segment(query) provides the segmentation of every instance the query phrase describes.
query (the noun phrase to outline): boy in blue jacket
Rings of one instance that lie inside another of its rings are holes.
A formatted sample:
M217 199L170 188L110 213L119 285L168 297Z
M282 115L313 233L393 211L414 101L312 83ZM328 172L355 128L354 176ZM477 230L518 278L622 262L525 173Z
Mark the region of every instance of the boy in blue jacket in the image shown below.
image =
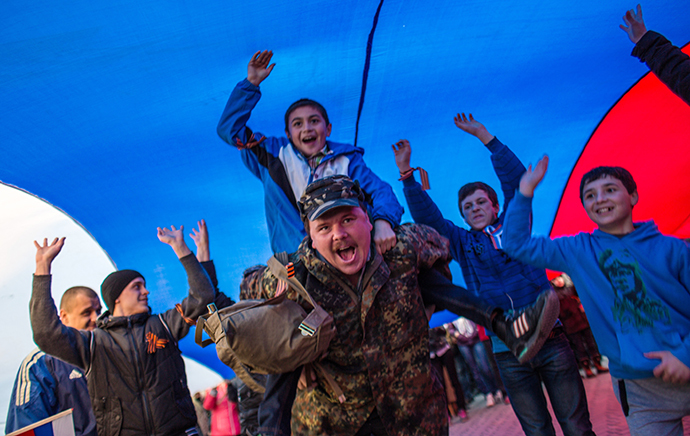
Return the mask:
M259 86L271 73L276 64L271 64L272 51L259 51L253 55L248 65L247 78L238 83L230 96L217 127L217 132L224 141L240 150L243 163L263 183L267 225L271 247L274 253L295 251L307 234L299 213L298 202L307 186L315 180L337 174L346 175L359 182L364 191L370 196L373 204L371 212L374 229L373 241L382 255L396 244L396 238L392 228L399 225L403 211L390 185L384 182L367 167L363 159L364 149L327 140L332 128L325 108L316 101L305 99L298 100L288 107L285 116L285 137L267 137L258 132L253 132L246 124L261 95ZM265 396L259 414L262 432L266 434L289 434L290 409L300 371L287 374L268 376Z
M608 356L614 390L621 404L632 435L683 435L682 418L690 413L690 247L679 239L662 235L653 221L633 223L632 211L639 199L636 185L629 171L619 167L596 167L583 176L580 187L581 201L588 216L599 228L593 232L553 239L530 236L529 219L534 190L545 174L549 157L544 157L533 169L529 168L522 178L505 220L504 245L506 252L523 262L568 273L576 285L596 339L604 355Z
M373 204L374 239L378 252L383 253L395 245L395 235L392 228L399 225L403 210L396 198L390 185L384 182L369 169L363 159L364 149L327 140L332 128L325 108L316 101L305 99L298 100L287 109L285 116L285 130L287 137L267 137L258 132L254 133L246 124L261 95L258 85L269 76L276 64L270 64L273 53L269 51L256 52L249 61L247 78L239 82L231 94L217 127L218 134L225 142L239 148L244 165L263 183L265 200L266 216L271 246L274 253L294 251L306 235L297 204L307 185L313 181L330 175L341 174L358 181L366 193L371 196Z
M407 203L415 222L429 225L450 240L451 256L460 264L468 289L492 305L508 311L521 309L533 303L541 292L549 292L555 295L544 271L513 259L503 251L501 243L505 211L499 215L500 208L495 190L483 182L468 183L458 191L460 213L470 227L469 231L444 218L430 197L414 179L410 161L411 149L408 141L402 140L393 147L397 165L400 171ZM526 435L555 435L542 386L542 380L546 387L556 416L565 435L593 435L587 404L586 396L575 358L559 320L546 340L536 357L522 364L496 336L491 335L494 354L512 406ZM472 117L458 114L454 121L457 127L481 140L491 153L491 160L501 185L506 205L511 201L525 168L518 158L480 123Z

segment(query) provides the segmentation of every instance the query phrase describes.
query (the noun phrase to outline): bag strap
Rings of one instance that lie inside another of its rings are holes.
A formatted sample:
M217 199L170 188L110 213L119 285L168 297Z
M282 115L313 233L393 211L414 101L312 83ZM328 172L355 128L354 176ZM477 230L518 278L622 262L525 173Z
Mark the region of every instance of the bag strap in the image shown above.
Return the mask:
M342 390L336 382L325 366L317 362L312 362L313 368L318 370L326 380L333 390L338 400L341 404L345 402L346 398Z
M232 348L228 346L225 349L231 354L234 365L228 365L243 382L253 391L261 393L265 392L265 388L256 382L237 356ZM207 318L211 316L220 316L217 310L212 311L214 312L198 317L197 322L195 336L195 342L201 346L202 348L215 343L212 339L202 340L202 336ZM219 323L220 326L223 331L223 337L225 337L226 333L222 323ZM215 309L215 305L213 305L213 309Z
M304 287L294 276L294 267L291 263L287 263L288 257L286 252L281 252L268 259L267 264L272 274L277 278L286 282L292 286L295 291L296 291L315 308L318 306L317 304L309 293Z
M203 348L215 343L212 339L208 339L204 340L202 338L203 333L207 315L203 315L198 318L196 327L195 336L195 342Z

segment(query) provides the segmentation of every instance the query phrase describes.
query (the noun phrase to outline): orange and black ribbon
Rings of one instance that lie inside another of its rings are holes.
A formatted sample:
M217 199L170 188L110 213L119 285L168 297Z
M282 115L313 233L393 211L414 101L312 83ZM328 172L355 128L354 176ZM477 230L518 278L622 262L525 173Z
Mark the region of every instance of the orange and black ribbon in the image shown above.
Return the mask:
M403 173L400 173L399 181L402 181L412 176L413 172L418 170L420 174L421 184L423 190L429 190L430 188L428 173L424 169L420 167L411 168Z
M182 307L180 303L176 303L175 307L180 314L183 319L187 324L192 326L196 326L196 321L192 319L185 316Z

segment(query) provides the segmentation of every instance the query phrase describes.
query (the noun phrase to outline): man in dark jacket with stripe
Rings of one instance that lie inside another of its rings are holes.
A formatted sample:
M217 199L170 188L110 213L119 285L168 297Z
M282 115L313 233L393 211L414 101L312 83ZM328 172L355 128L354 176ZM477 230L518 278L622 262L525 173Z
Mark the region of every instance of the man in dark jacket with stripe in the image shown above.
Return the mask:
M95 420L88 391L86 378L80 369L45 353L36 348L22 361L13 389L5 429L5 433L10 433L66 410L72 409L75 436L97 436ZM68 289L61 298L59 313L63 325L80 330L91 331L96 327L96 321L101 312L101 303L96 293L90 287L76 286Z

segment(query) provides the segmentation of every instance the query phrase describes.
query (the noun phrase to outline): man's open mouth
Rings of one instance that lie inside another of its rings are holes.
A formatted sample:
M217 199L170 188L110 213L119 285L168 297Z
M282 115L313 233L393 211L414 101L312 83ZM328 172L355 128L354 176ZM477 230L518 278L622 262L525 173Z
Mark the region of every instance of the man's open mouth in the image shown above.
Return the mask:
M302 138L302 142L305 143L310 143L315 141L316 139L316 137L312 136L306 136Z
M336 253L343 261L347 262L352 261L355 255L355 248L353 247L346 247L344 248L338 249L337 248Z

